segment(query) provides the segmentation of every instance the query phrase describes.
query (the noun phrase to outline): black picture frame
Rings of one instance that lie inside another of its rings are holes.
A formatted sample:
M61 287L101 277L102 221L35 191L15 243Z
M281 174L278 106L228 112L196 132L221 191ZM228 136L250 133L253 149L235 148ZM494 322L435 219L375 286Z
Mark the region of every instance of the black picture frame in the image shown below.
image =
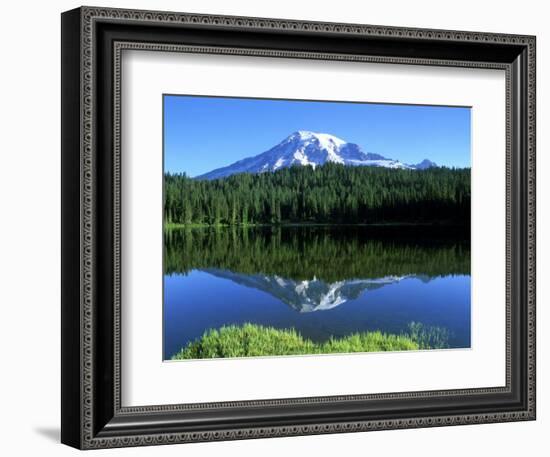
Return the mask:
M236 17L85 7L62 13L62 443L83 449L407 428L527 420L535 420L535 37L531 36ZM120 406L120 141L118 128L120 119L120 53L123 49L182 50L189 52L348 60L503 69L506 73L507 125L506 219L507 382L505 387L370 395L301 398L184 405L129 407Z

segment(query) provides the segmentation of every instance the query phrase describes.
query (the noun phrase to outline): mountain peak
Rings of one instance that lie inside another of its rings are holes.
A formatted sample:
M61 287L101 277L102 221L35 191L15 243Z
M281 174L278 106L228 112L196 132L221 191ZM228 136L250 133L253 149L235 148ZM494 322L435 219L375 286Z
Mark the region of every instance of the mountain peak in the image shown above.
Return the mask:
M418 169L422 170L434 167L437 167L437 164L434 162L428 159L424 159L419 163L414 166L417 170Z
M210 172L197 177L199 179L215 179L222 178L239 173L257 173L272 172L282 168L286 168L297 165L315 167L330 162L350 166L370 166L400 169L425 169L436 165L427 159L417 165L409 165L396 160L386 158L378 154L364 152L359 145L348 142L329 133L321 133L304 130L297 130L278 144L270 149L258 155L240 160L228 166L216 169Z
M328 147L331 145L341 146L347 142L333 135L326 133L322 133L314 132L306 130L298 130L289 136L286 140L314 141L319 142L322 147Z

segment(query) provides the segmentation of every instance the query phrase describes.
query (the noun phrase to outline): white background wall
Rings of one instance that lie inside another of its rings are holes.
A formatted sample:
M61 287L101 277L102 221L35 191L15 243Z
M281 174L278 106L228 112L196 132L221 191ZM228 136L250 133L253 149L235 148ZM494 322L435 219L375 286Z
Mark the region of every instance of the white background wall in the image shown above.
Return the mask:
M60 12L79 6L77 1L20 1L2 5L0 93L0 272L0 408L1 452L5 455L21 455L39 451L42 455L66 455L77 452L59 444L60 324ZM412 0L376 2L300 0L281 0L265 2L241 0L201 0L174 1L131 0L99 1L95 4L105 6L330 21L527 34L536 34L538 39L538 312L538 421L532 422L275 439L102 451L100 455L175 455L184 452L189 456L240 455L343 455L347 452L380 455L430 456L434 455L461 456L489 453L500 456L543 455L550 423L548 356L550 314L545 306L549 300L550 255L548 237L550 225L547 197L550 191L547 125L550 121L550 97L546 81L550 80L550 35L544 1L470 1L451 2Z

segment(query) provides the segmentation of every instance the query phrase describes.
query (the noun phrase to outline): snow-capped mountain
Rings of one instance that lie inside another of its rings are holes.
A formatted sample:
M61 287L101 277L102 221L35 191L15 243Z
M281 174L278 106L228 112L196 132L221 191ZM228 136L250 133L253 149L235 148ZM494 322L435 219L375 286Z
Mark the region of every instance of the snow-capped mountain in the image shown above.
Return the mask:
M309 166L315 167L330 162L351 166L371 166L401 169L425 169L438 165L426 159L416 165L411 165L373 153L363 151L361 147L356 144L347 142L335 136L325 133L316 133L308 131L297 131L269 150L258 155L240 160L228 166L219 168L197 177L199 179L214 179L226 177L238 173L259 173L272 171L296 165Z
M203 269L208 273L219 278L227 279L241 285L263 291L278 299L300 313L307 313L332 309L350 300L356 299L365 291L377 289L390 284L394 284L410 276L387 276L382 278L364 279L353 279L338 281L330 283L317 279L299 281L278 276L269 276L258 274L243 274L221 269Z

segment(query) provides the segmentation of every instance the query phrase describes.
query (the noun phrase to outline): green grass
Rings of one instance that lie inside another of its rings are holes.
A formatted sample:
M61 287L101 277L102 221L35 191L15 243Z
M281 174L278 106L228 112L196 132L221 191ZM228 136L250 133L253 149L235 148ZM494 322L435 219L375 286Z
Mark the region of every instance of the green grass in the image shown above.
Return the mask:
M437 326L427 326L421 323L412 321L408 326L409 330L408 335L413 341L417 342L421 349L442 349L449 348L449 343L450 333L446 328Z
M241 326L225 326L218 329L208 329L200 339L190 343L171 358L175 360L238 357L319 354L365 352L416 350L422 348L419 344L408 336L388 334L377 331L361 333L357 333L338 339L333 338L323 343L316 343L303 337L293 329L278 329L251 324L245 324Z

